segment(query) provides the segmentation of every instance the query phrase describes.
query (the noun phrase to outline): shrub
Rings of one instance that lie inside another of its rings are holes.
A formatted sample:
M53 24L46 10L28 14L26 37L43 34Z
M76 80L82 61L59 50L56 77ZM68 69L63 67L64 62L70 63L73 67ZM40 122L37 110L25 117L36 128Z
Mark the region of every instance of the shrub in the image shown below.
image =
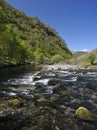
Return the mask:
M96 59L96 55L92 53L88 56L88 61L89 61L91 65L93 65Z
M51 63L56 63L60 61L64 60L64 59L61 55L58 54L54 55L51 59Z

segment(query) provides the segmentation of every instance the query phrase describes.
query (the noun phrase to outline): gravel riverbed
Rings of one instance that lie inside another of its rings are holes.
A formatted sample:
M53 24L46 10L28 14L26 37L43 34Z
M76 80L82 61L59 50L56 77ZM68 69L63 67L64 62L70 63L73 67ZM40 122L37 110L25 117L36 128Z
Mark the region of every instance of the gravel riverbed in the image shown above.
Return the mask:
M48 66L44 66L43 70L41 71L34 71L23 73L22 74L18 73L17 75L11 76L2 80L0 80L0 130L72 130L97 130L97 75L97 70L93 70L79 69L79 67L74 65L50 65ZM85 120L81 120L77 119L75 113L78 107L84 107L88 109L94 116L95 118L91 121Z

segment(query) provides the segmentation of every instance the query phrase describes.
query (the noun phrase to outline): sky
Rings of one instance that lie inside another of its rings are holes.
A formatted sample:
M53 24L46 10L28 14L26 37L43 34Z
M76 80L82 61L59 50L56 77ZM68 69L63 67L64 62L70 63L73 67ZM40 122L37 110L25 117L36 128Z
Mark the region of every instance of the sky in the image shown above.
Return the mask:
M73 51L80 51L82 50L87 51L85 50L90 51L95 48L97 48L97 0L5 0L9 3L14 7L22 11L28 16L37 16L43 23L47 24L56 30L60 36L64 39L67 44L68 48Z

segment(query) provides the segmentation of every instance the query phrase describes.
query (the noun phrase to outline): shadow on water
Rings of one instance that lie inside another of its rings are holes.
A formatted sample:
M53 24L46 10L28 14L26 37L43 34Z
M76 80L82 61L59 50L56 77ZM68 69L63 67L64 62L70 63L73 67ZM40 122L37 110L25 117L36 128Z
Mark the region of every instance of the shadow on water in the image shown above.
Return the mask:
M21 128L25 126L26 123L27 125L27 118L25 118L25 119L20 116L23 114L16 114L12 115L10 114L4 117L0 117L0 130L21 130ZM20 117L21 117L21 118L20 119Z
M1 68L0 71L0 81L9 79L9 77L12 78L14 78L18 76L19 75L21 75L27 73L33 73L33 72L38 70L38 68L34 66L30 65L20 65L22 66L13 67L5 68Z
M86 120L88 121L84 120L77 120L77 123L76 124L81 128L83 129L81 130L96 130L97 128L97 120L92 121Z

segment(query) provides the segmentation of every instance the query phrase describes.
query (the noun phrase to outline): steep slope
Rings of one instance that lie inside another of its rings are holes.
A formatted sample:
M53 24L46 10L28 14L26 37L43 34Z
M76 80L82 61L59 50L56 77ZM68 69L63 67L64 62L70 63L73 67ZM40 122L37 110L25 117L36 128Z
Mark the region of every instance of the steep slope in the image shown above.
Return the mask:
M40 21L37 17L28 17L22 12L14 8L4 0L0 0L0 61L1 63L0 64L5 64L3 63L10 64L18 64L27 62L46 63L51 63L66 59L72 57L72 53L71 52L68 48L65 42L58 34L54 29Z
M78 58L85 55L89 52L81 51L75 51L73 52L75 56L76 57Z
M94 49L89 52L81 53L82 52L78 53L80 52L75 52L74 54L76 57L75 61L76 59L75 63L76 61L76 63L85 67L91 68L95 68L96 67L97 69L97 48Z
M77 58L80 59L84 59L85 60L86 59L92 54L96 56L97 56L97 48L94 49L88 52L84 52L81 54L78 53L77 56L78 54ZM75 55L76 55L76 54L75 53Z

